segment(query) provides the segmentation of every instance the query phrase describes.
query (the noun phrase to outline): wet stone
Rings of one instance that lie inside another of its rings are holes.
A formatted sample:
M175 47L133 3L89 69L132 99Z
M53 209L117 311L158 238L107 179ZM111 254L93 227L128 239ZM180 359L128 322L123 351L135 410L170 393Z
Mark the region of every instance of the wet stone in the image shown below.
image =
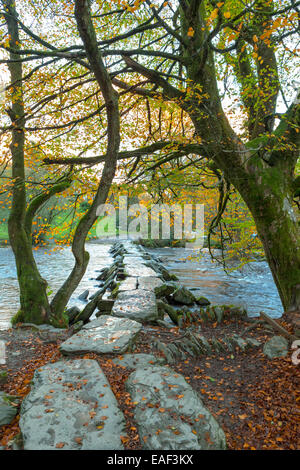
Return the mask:
M155 294L153 292L140 289L136 289L138 290L132 291L121 292L118 296L115 302L114 306L112 310L112 315L114 316L124 318L122 317L128 318L143 323L152 322L159 318L156 302Z
M125 291L129 291L137 289L137 278L135 277L128 277L122 282L121 282L118 288L119 293L120 292Z
M140 256L124 256L124 257L123 261L124 265L132 265L134 266L138 264L141 265L145 265L146 261L145 259L144 259Z
M185 380L183 376L167 367L157 366L139 368L130 375L126 383L126 389L130 393L132 401L136 403L135 410L135 419L143 449L158 450L191 450L224 449L226 445L224 432L211 414L204 406L199 396Z
M30 393L23 401L21 408L20 428L23 436L24 450L124 450L120 437L125 431L125 421L116 399L103 372L97 362L93 360L84 359L82 360L68 360L46 365L35 372Z
M139 277L138 280L138 285L139 289L154 291L155 291L155 289L162 286L163 285L163 281L157 277L151 277L153 276L149 277Z
M119 354L124 352L131 348L134 343L141 328L140 324L132 320L125 318L119 318L106 315L102 315L98 319L94 320L83 327L80 332L72 336L60 345L60 350L64 355L69 355L81 353L92 352L99 354Z
M133 277L149 277L149 276L153 277L157 277L156 273L153 269L146 266L142 264L136 264L134 265L125 265L125 270L128 276Z

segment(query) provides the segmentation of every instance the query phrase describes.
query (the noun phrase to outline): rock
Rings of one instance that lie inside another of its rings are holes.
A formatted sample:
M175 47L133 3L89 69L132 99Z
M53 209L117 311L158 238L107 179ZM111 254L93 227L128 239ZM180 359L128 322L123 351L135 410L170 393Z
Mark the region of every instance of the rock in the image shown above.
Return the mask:
M122 356L112 359L112 362L117 365L123 366L130 369L137 369L138 367L157 364L161 364L165 363L165 362L164 358L150 354L136 353L138 354L126 354Z
M101 314L105 314L109 315L111 312L114 304L114 300L106 299L100 299L97 303L97 307L101 313ZM96 314L96 316L100 316L98 315Z
M154 291L157 298L159 299L163 297L168 297L172 295L175 291L177 288L177 286L173 284L169 283L165 283L165 284L160 285L162 286L155 287Z
M216 321L216 317L214 308L213 307L211 308L212 307L207 307L205 311L205 313L207 317L207 321L211 322L215 322Z
M138 281L138 288L140 289L154 291L155 293L155 289L158 288L163 285L163 281L157 277L139 277L137 281Z
M146 261L144 260L142 256L133 256L125 255L123 261L125 266L131 266L142 265L146 265Z
M104 315L84 326L79 333L75 334L60 345L60 350L64 355L69 355L81 353L92 352L99 354L119 354L124 352L131 348L135 341L138 334L141 329L141 325L138 323L129 319L112 317L111 316Z
M204 310L206 309L200 308L200 316L202 320L206 323L210 321L210 317L208 315L207 311L209 308L208 306L208 309Z
M69 320L69 324L73 324L72 323L76 317L80 314L80 309L78 307L74 306L66 310L65 314L68 316Z
M16 397L8 395L2 392L0 392L0 426L7 425L11 423L15 417L17 413L17 406L13 405L17 405L19 401Z
M44 332L51 334L58 335L62 334L66 332L66 329L62 328L56 328L52 326L47 324L43 324L38 326L39 331Z
M161 300L158 300L157 303L157 307L160 317L163 318L165 313L169 315L170 318L174 324L178 325L179 318L180 316L176 310L176 309Z
M21 408L20 428L23 436L24 450L124 450L120 437L125 432L125 421L116 399L103 372L97 362L93 360L84 359L78 360L61 361L43 366L35 372L31 391L23 401Z
M82 294L79 295L78 299L83 301L87 300L87 299L89 295L89 290L85 290Z
M223 338L222 336L222 340L223 342L226 346L229 352L234 352L234 346L232 342L231 342L229 337L224 336Z
M196 300L195 296L186 288L184 287L179 287L172 295L172 299L176 302L185 305L193 305Z
M135 277L128 277L122 282L121 282L118 288L118 290L119 292L135 290L137 289L137 278Z
M203 354L211 355L212 351L210 344L204 336L197 334L193 334L193 336L199 345L203 352Z
M123 271L118 271L117 275L116 276L116 280L117 282L125 280L127 277L126 273L122 270Z
M215 352L220 354L228 352L227 349L226 345L224 344L220 341L215 338L211 338L211 342L212 348L213 348Z
M286 356L288 353L288 349L289 343L287 339L282 336L273 336L272 338L265 343L263 350L264 355L271 359L273 358Z
M73 333L76 333L81 330L84 325L83 321L79 321L73 325Z
M130 375L126 383L126 389L130 393L132 401L136 403L134 419L137 423L140 439L144 449L155 450L193 450L216 449L225 449L226 443L224 432L211 414L204 406L199 396L185 380L183 376L166 367L158 366L146 366L138 369Z
M125 270L128 276L131 277L157 277L156 272L152 269L142 264L137 264L135 265L126 265Z
M75 323L81 321L82 321L85 323L87 322L94 312L97 306L97 304L99 300L99 296L95 296L85 307L82 311L82 312L77 315L73 321Z
M153 292L140 289L133 291L129 291L121 292L118 296L113 307L112 311L112 315L116 317L122 317L129 318L136 321L143 323L152 322L157 320L159 316L156 304L156 300L155 296Z
M155 338L151 341L152 346L162 353L165 357L168 364L173 364L176 362L174 357L170 350L166 347L166 344L159 340Z
M241 307L233 306L223 306L224 312L224 317L226 318L230 318L243 319L247 317L247 310Z
M224 311L222 307L216 306L214 308L214 312L218 323L221 323L223 319Z
M198 342L196 340L193 334L194 333L189 333L187 337L185 339L186 342L191 345L197 356L202 355L203 355L203 349L202 345Z
M90 296L89 300L91 301L96 299L98 300L102 296L105 291L109 286L110 283L105 283L105 285L103 285L103 287Z
M95 279L98 281L107 279L106 278L107 274L109 270L109 268L104 268L101 270L101 274Z
M184 351L183 351L179 349L179 345L175 343L168 343L166 346L173 355L177 360L182 360L186 359L186 355L185 355Z
M253 348L257 348L261 346L261 343L257 340L253 338L249 337L246 337L245 340L247 343L249 347Z
M147 266L153 269L157 274L161 274L161 265L154 260L152 259L151 259L146 262L146 266Z
M182 344L186 344L192 351L192 355L196 357L201 355L203 354L202 349L201 349L199 344L195 341L193 337L190 338L186 337L180 342L180 346L182 346Z
M162 275L164 280L167 281L178 281L178 279L176 275L169 273L169 271L162 266L160 266L160 271Z
M201 296L196 298L196 303L201 306L207 306L211 304L211 302L205 297Z
M173 328L173 326L169 323L163 320L157 319L159 320L156 320L157 325L161 326L161 327L169 329Z
M243 351L247 350L248 344L244 339L239 336L235 334L233 336L229 338L233 345L238 347L239 348Z

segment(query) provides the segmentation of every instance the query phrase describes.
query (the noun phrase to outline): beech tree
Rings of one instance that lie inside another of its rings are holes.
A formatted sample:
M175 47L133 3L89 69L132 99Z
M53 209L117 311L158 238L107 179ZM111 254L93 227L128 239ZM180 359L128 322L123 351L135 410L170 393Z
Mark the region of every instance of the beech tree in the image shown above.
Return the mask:
M19 21L14 1L10 0L3 0L3 15L7 24L8 42L5 47L9 52L9 59L2 61L8 64L10 75L11 83L8 87L11 95L11 106L7 111L11 120L11 146L13 187L12 192L12 206L8 222L10 242L15 256L20 292L20 309L14 321L41 323L52 323L63 327L67 321L63 317L64 311L70 297L76 288L85 272L89 259L89 255L85 248L85 242L89 231L97 219L97 209L99 205L105 203L116 169L116 163L120 142L120 133L118 99L118 95L112 87L111 81L102 60L101 54L97 47L95 34L89 16L85 16L81 10L82 6L80 1L76 2L76 16L79 33L85 46L90 66L103 96L107 117L107 150L101 177L95 196L89 208L77 225L72 244L72 250L75 260L74 268L62 286L58 291L50 304L47 293L47 282L41 277L35 262L32 251L32 227L33 219L41 205L54 195L67 189L72 184L72 176L70 172L60 178L45 191L36 197L26 207L25 158L25 133L26 113L24 108L22 53L19 32Z

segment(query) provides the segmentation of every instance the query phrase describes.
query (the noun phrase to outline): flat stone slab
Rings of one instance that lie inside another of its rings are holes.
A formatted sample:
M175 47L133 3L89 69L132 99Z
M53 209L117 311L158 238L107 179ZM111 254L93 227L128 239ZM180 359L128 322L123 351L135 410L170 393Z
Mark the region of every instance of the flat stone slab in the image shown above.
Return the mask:
M150 276L152 277L139 277L138 280L138 285L139 289L148 290L153 291L154 293L155 288L161 287L164 283L163 282L160 278Z
M125 291L129 291L137 289L137 278L135 277L128 277L123 281L121 282L118 288L119 293L120 292Z
M118 354L123 353L131 347L141 329L141 325L135 321L125 318L119 318L107 315L101 315L98 319L94 320L86 325L77 333L61 344L60 350L64 355L69 355L81 353L92 352L99 354Z
M129 277L158 277L156 272L151 268L141 264L138 264L134 265L125 265L125 270Z
M137 289L133 291L128 291L119 293L115 302L114 306L112 310L112 315L116 317L122 317L129 318L138 322L144 323L151 322L155 321L159 316L157 308L155 295L153 292L140 289Z
M147 261L143 257L139 256L129 256L125 255L123 259L123 262L125 266L128 265L133 265L140 264L145 265Z
M126 383L126 388L135 404L135 420L138 426L138 430L143 449L156 450L192 450L225 449L226 445L225 434L213 416L204 406L199 396L185 380L183 376L167 367L157 366L147 366L138 369L130 375Z
M48 364L35 372L31 391L23 401L21 408L20 428L23 436L25 450L124 450L120 437L125 431L125 422L123 414L118 407L117 401L102 370L96 361L87 359L77 360L60 361L52 364Z
M125 354L124 356L120 356L116 358L112 359L112 362L117 365L122 366L126 368L132 369L136 369L142 366L146 366L158 364L163 364L166 362L165 359L159 356L155 356L151 354L137 353L135 354Z

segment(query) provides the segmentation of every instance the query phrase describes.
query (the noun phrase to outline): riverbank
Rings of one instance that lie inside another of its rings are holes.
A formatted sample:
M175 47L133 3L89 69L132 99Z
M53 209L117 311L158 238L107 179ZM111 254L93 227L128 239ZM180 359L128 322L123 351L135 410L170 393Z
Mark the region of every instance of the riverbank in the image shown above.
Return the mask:
M80 448L87 443L87 436L97 434L96 446L106 445L101 440L109 431L109 423L115 414L110 413L112 407L119 416L120 440L116 445L126 449L154 448L161 449L177 441L179 449L223 448L225 440L228 449L299 449L299 424L297 420L297 404L299 400L299 378L296 367L291 360L287 341L282 340L285 350L266 348L276 333L266 325L247 318L243 310L230 307L210 307L208 300L197 298L163 267L163 263L129 244L115 246L112 253L114 260L110 267L102 268L98 281L111 289L110 300L98 300L98 319L92 321L74 335L74 327L78 331L78 321L68 330L18 328L0 333L0 337L7 345L7 364L0 368L8 373L2 384L2 390L17 397L14 404L17 414L12 424L1 427L0 444L7 449L23 446L13 440L19 432L20 409L22 414L21 427L25 440L25 448L31 448L26 431L31 420L30 416L38 405L42 428L47 431L52 413L61 414L57 407L60 399L52 400L53 392L63 393L53 379L48 392L46 375L50 366L67 369L74 366L82 368L88 361L106 377L108 387L115 394L109 398L109 407L101 402L104 413L93 426L93 419L98 417L97 410L87 413L86 420L74 436L75 444L57 439L50 444L55 448ZM159 388L158 374L172 374L173 385L168 393L174 396L170 413L164 390ZM139 396L133 385L137 378L142 388L145 380L158 397L157 401L147 398L146 388ZM88 387L89 383L76 383L75 377L64 391L71 401L73 396L79 398L77 387ZM36 389L31 383L35 370L39 377L44 374L44 390ZM196 400L191 411L184 411L185 394ZM211 423L208 436L203 430L203 420ZM183 407L174 422L174 413L181 402ZM195 408L202 411L194 416ZM59 433L53 426L52 434ZM102 310L110 307L110 313ZM170 391L176 386L176 394ZM30 426L32 436L35 430ZM30 409L26 404L29 398Z

